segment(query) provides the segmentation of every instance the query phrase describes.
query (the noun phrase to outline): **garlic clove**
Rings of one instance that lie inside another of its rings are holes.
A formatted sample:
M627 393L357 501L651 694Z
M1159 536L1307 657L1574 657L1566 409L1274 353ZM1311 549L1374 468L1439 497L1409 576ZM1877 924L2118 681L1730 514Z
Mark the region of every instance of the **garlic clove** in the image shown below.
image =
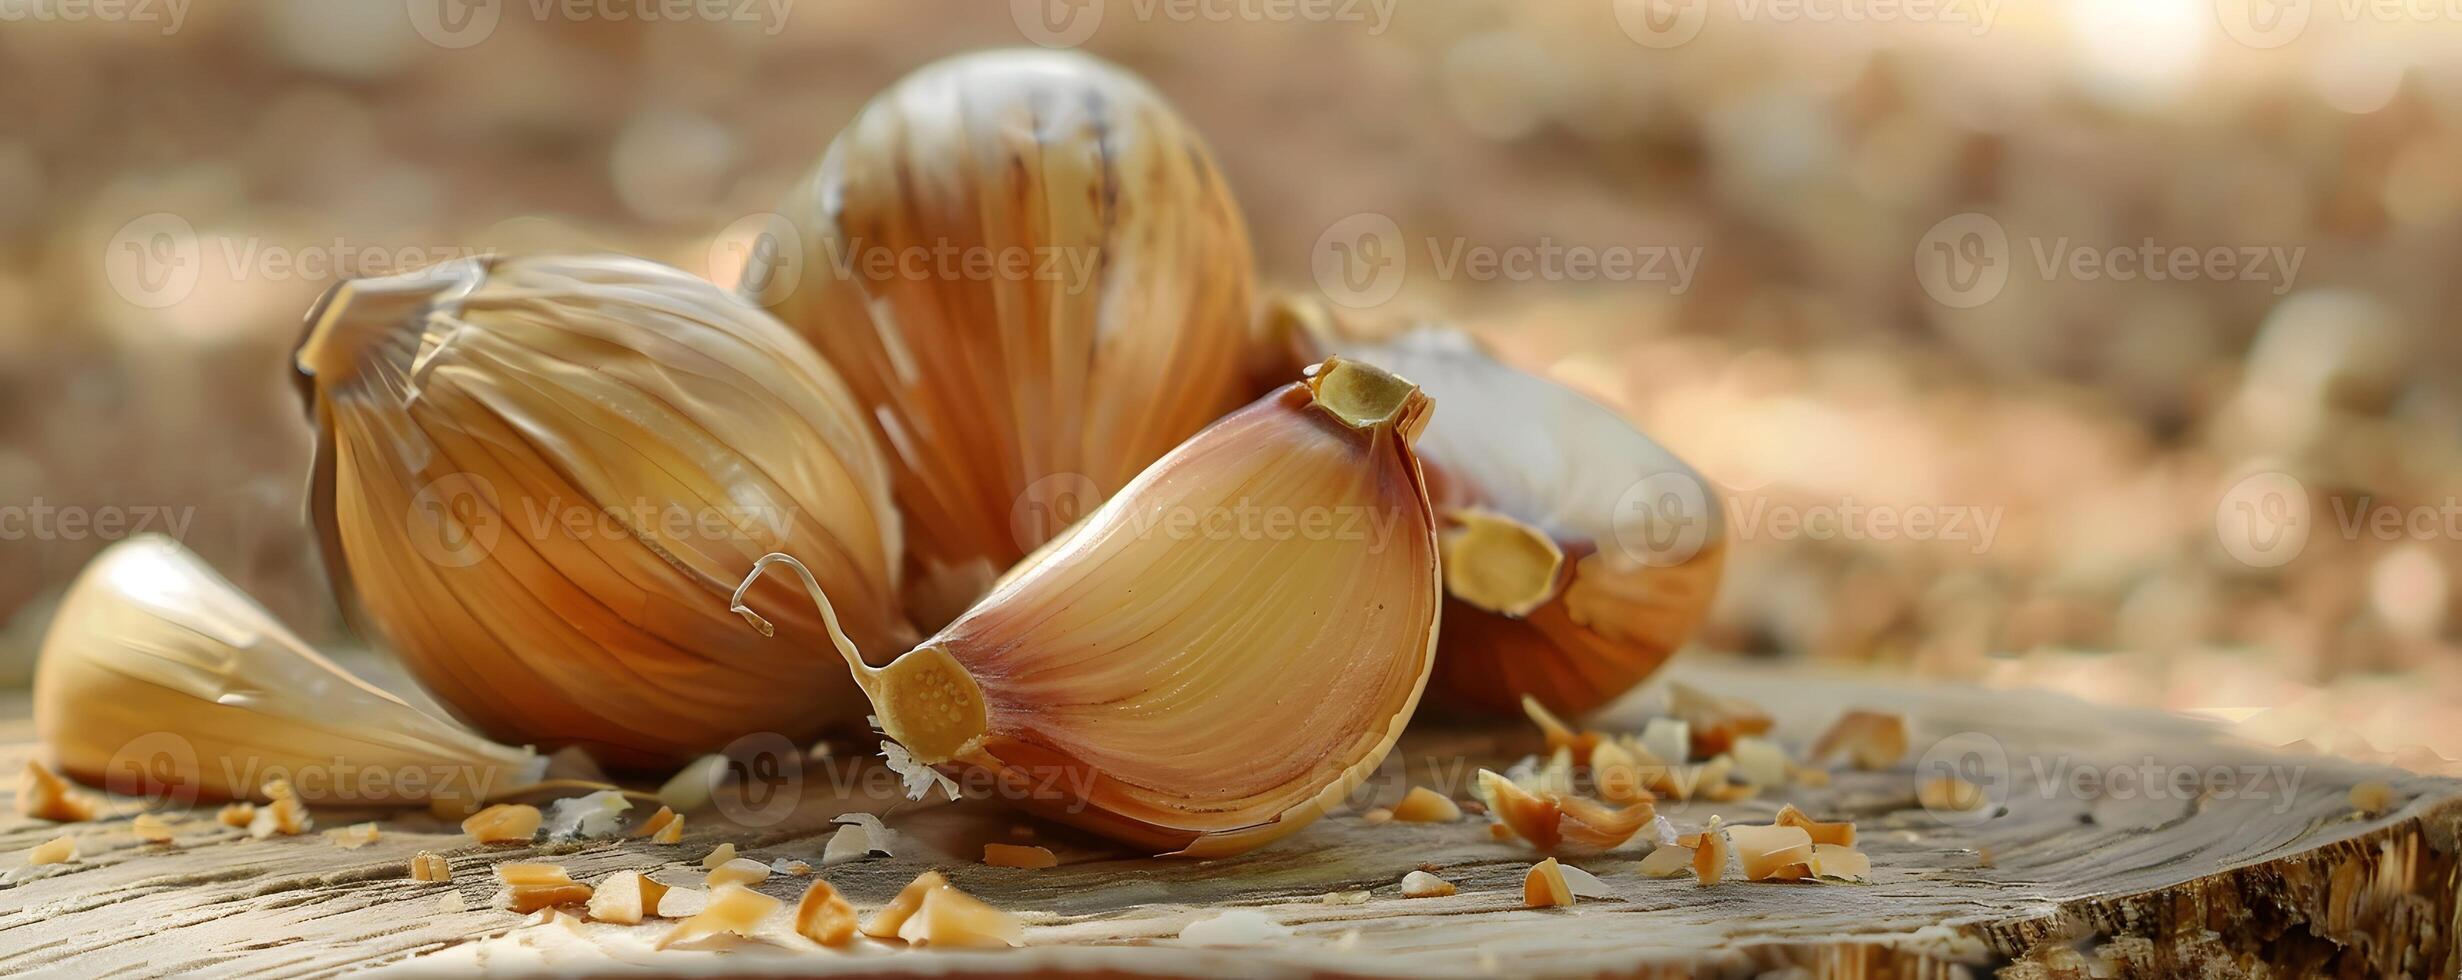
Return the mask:
M1076 52L1029 50L968 54L924 67L876 98L833 141L821 162L782 210L791 241L755 255L739 290L798 329L845 377L894 464L898 505L906 516L912 582L908 606L926 626L947 622L970 606L1003 571L1243 399L1240 364L1253 303L1253 258L1242 216L1203 142L1155 92L1124 70ZM983 264L971 272L941 257Z
M318 439L309 501L338 597L369 637L382 640L453 711L495 738L587 748L605 764L630 768L673 767L753 730L799 737L861 716L859 694L841 676L748 637L717 601L755 556L782 549L807 556L842 608L846 630L870 643L901 645L914 636L897 607L900 523L889 499L888 470L861 407L830 367L780 322L692 275L641 260L606 255L466 258L398 276L342 282L318 304L295 358ZM778 628L821 650L820 623L798 608Z
M839 649L874 703L880 728L921 764L987 773L1022 804L1052 817L1157 852L1206 857L1243 851L1294 831L1338 803L1384 758L1414 708L1433 648L1439 603L1434 525L1409 443L1429 412L1428 399L1407 381L1357 362L1332 358L1300 382L1226 418L1156 463L1046 557L936 636L882 668L868 666L850 643ZM1198 522L1244 512L1265 528L1283 526L1289 533L1205 533Z
M1335 317L1321 301L1277 296L1264 315L1262 347L1275 357L1312 359L1329 353L1361 358L1413 379L1449 406L1419 446L1442 519L1448 604L1444 644L1428 689L1439 702L1500 714L1516 711L1525 695L1567 715L1588 712L1636 686L1677 650L1706 615L1725 564L1724 521L1714 489L1700 474L1609 409L1554 381L1510 367L1457 329L1425 325L1383 340Z
M170 538L147 534L115 544L94 559L65 595L43 644L33 688L35 728L62 772L130 795L195 799L260 799L258 782L271 773L293 776L305 803L402 804L433 798L477 798L537 782L546 761L530 751L496 744L374 687L317 653L192 553Z

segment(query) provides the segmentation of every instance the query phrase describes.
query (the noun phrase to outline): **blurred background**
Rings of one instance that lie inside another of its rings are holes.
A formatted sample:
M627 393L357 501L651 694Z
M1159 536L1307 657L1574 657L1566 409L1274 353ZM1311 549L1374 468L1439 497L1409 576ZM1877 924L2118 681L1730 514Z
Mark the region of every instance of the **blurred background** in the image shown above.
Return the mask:
M2077 694L2208 714L2261 738L2453 773L2462 742L2462 657L2453 616L2462 546L2462 351L2454 257L2462 237L2462 8L2289 0L901 0L265 0L0 0L0 684L22 687L56 595L95 551L136 531L172 532L315 641L346 643L301 516L309 436L286 361L306 307L334 281L485 251L611 248L734 282L752 229L868 97L915 67L960 50L1042 43L1079 46L1142 73L1208 136L1244 207L1267 283L1391 317L1448 319L1629 414L1721 485L1736 545L1722 601L1699 646L1729 654ZM1369 237L1400 263L1346 265Z

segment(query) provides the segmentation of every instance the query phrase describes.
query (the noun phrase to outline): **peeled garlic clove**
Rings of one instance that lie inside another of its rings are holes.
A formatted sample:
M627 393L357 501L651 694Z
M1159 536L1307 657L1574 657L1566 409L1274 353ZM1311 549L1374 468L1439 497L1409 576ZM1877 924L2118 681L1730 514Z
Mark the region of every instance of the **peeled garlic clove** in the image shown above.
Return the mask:
M798 736L861 716L859 694L835 672L748 635L719 602L752 559L778 549L808 555L858 638L895 645L912 638L895 601L901 551L885 461L872 441L864 410L830 368L781 323L702 280L652 262L612 256L461 259L403 275L341 283L318 305L295 359L319 436L310 499L337 592L370 636L384 640L444 704L497 738L587 747L604 762L627 767L673 766L754 730ZM825 638L818 620L800 609L778 627L820 650Z
M546 761L528 750L499 745L377 689L321 656L193 554L168 537L145 535L115 544L93 559L62 600L38 659L32 697L36 731L63 773L139 797L188 794L207 799L260 798L260 783L277 776L291 780L305 803L404 804L436 797L477 798L536 782Z
M1121 69L1076 52L1032 50L967 54L923 68L874 100L841 134L782 211L789 238L753 255L741 288L804 334L845 377L890 453L911 563L909 609L928 627L949 621L987 591L994 578L1246 397L1239 366L1253 302L1253 260L1244 222L1203 141L1146 85Z
M987 773L1021 803L1053 817L1153 851L1202 856L1236 853L1290 833L1335 805L1381 761L1412 712L1432 654L1439 604L1433 520L1409 441L1430 411L1430 401L1409 381L1339 357L1320 365L1306 379L1230 415L1156 463L1043 559L938 634L883 668L868 667L849 643L839 648L875 705L879 727L922 764Z
M1498 714L1517 712L1526 694L1553 710L1574 715L1594 709L1639 684L1680 647L1707 613L1724 564L1724 521L1713 488L1699 474L1612 411L1565 386L1506 365L1464 334L1449 328L1422 326L1389 340L1367 340L1359 326L1338 322L1322 303L1285 297L1274 302L1263 329L1266 349L1357 357L1413 379L1448 406L1419 445L1441 515L1447 607L1443 646L1429 687L1432 699Z

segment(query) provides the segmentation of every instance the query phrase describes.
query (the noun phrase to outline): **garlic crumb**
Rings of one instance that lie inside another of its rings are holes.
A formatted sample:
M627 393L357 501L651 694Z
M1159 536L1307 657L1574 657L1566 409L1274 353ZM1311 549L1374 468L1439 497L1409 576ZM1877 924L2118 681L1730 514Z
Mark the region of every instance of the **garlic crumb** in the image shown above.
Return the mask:
M256 807L251 803L243 801L229 804L221 808L217 814L217 821L223 825L240 829L247 829L255 817Z
M75 840L68 836L60 836L44 842L29 849L27 863L29 867L33 867L74 862L79 856Z
M325 836L334 844L344 849L358 849L376 841L379 836L378 825L372 822L364 822L346 827L326 831Z
M1456 886L1449 882L1427 872L1414 870L1405 875L1401 882L1401 894L1406 898L1421 898L1450 896L1456 894Z
M422 850L416 853L409 862L409 876L411 880L426 883L449 883L453 880L449 862L445 858L431 851Z
M840 947L850 944L857 931L857 916L852 906L826 881L814 880L798 901L794 915L795 932L825 947Z
M1059 863L1055 855L1049 849L1038 846L987 843L984 847L983 863L990 866L1025 869L1041 869L1055 867Z
M544 818L538 808L525 804L498 804L486 807L462 822L461 829L482 844L493 843L528 842L534 838Z
M1574 904L1574 897L1562 873L1560 862L1551 856L1535 864L1526 872L1523 890L1523 905L1529 908L1567 907Z
M725 884L738 884L751 885L760 883L770 876L771 871L768 865L748 858L733 858L710 870L705 879L705 886L715 888Z
M654 943L654 948L663 949L676 943L704 938L724 933L747 935L765 919L784 905L781 901L741 885L729 883L713 888L702 910L679 922Z
M152 813L144 813L136 816L131 822L130 829L139 840L150 843L170 843L173 839L173 833L170 823L160 816Z
M1426 787L1414 787L1390 812L1391 819L1403 822L1453 822L1461 818L1462 810L1453 800Z
M705 869L714 870L731 861L735 860L737 856L737 850L733 842L722 842L711 851L702 859L701 864Z
M75 790L70 784L37 761L28 759L17 783L15 802L19 813L38 819L53 822L79 822L92 820L96 812L96 802L92 796Z

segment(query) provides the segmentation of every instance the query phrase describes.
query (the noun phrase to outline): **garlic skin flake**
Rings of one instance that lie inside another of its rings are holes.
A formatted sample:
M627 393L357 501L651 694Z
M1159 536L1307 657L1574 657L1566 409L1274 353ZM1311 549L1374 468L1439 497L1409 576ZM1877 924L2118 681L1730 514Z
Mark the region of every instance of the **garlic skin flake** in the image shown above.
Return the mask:
M318 440L309 501L338 597L366 634L387 644L442 703L495 738L588 748L602 763L621 768L673 767L755 730L801 736L860 716L860 694L835 671L747 635L721 602L752 559L778 549L809 555L856 637L894 646L915 635L897 608L900 521L889 499L888 470L861 408L834 371L784 325L696 276L620 255L463 258L399 276L345 281L319 302L294 358ZM797 608L778 628L824 650L818 619Z
M1307 378L1230 415L1163 458L1040 558L939 634L882 668L870 667L849 643L839 649L873 701L882 730L924 765L989 774L1015 804L1153 852L1205 857L1237 853L1295 831L1341 801L1383 759L1415 707L1433 652L1440 601L1432 515L1410 443L1432 406L1413 384L1373 367L1337 358L1316 367ZM1297 529L1318 513L1324 533L1204 533L1202 520L1240 508L1292 517Z
M1612 410L1557 382L1511 367L1457 329L1424 325L1382 341L1335 317L1322 302L1279 296L1265 315L1265 344L1301 361L1333 354L1360 358L1412 379L1447 406L1419 444L1441 516L1447 598L1443 646L1428 691L1435 702L1500 715L1518 714L1525 694L1568 716L1591 711L1638 685L1679 649L1707 614L1725 563L1725 518L1713 484Z
M996 577L1246 397L1239 370L1254 296L1253 254L1240 212L1202 140L1153 90L1124 70L1077 52L1026 49L966 54L923 67L876 98L833 140L823 159L780 211L790 245L754 253L739 290L799 330L845 377L893 462L897 503L907 519L909 610L927 630L952 620L989 589Z
M170 538L147 534L115 544L94 558L63 599L39 655L33 689L35 728L62 772L133 796L194 793L204 799L265 799L257 782L274 773L288 775L303 803L411 804L436 796L474 797L535 783L546 761L530 751L496 744L374 687L317 653L192 553ZM112 764L115 755L144 748L154 767L141 772Z

